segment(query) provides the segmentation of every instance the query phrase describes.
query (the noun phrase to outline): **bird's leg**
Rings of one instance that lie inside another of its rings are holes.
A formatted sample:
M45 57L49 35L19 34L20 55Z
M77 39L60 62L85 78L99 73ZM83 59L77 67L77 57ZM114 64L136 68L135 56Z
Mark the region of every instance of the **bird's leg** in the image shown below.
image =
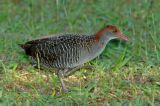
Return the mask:
M64 76L65 77L66 77L73 73L81 68L93 70L95 69L95 67L91 65L82 65L78 66L69 70L65 70L63 74Z
M86 69L91 70L95 70L95 66L91 65L84 65L83 68Z
M60 80L63 92L68 92L68 89L66 87L62 78L63 76L62 70L59 70L58 72L58 76Z
M77 70L78 70L83 66L78 66L69 70L65 70L63 75L65 76L63 77L67 77L68 76Z

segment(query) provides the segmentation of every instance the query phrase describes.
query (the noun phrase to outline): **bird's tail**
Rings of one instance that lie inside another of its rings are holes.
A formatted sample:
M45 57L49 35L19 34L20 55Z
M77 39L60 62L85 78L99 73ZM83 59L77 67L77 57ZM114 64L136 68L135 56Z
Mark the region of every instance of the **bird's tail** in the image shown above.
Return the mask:
M27 55L31 55L31 45L29 44L18 44L23 50L24 48L24 50Z
M24 44L18 44L22 49L26 49L25 48Z

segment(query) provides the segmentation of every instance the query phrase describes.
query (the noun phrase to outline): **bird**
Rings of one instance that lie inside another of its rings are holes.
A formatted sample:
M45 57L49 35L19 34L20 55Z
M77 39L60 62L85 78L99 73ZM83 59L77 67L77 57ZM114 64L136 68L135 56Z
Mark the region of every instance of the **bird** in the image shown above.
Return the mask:
M57 69L57 75L59 78L62 88L63 92L68 92L68 90L64 83L63 79L66 74L79 67L85 63L90 61L92 60L101 54L104 50L109 41L113 39L117 39L125 41L128 41L128 37L123 34L116 26L112 25L108 25L92 34L74 34L70 33L62 34L58 34L54 36L53 35L49 37L40 38L29 41L23 44L19 44L22 49L24 49L26 55L30 56L35 61L41 65L45 66L52 69L53 68Z

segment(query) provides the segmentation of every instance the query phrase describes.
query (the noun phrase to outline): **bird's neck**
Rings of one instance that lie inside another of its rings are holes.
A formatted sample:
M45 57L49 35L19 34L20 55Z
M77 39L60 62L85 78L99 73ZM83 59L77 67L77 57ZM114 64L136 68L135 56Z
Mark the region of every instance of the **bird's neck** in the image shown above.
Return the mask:
M101 46L106 46L106 45L110 40L115 39L118 37L114 36L114 34L110 32L106 32L101 34L101 35L95 35L96 37L96 39L97 41ZM99 38L97 36L99 36ZM97 38L98 38L98 39Z
M105 48L106 45L110 40L116 38L112 36L111 37L109 33L103 35L100 37L101 38L97 40L96 37L96 35L92 35L88 37L91 39L94 39L95 42L90 45L89 49L87 48L86 47L84 51L87 51L85 52L84 52L87 57L85 58L88 60L89 60L93 59L101 54Z
M101 52L102 54L102 52L105 48L108 42L113 39L114 39L118 38L113 35L111 34L113 33L106 33L102 35L101 36L98 40L96 39L96 43L93 44L91 48L93 50L91 50L94 56L92 57L95 57L99 55ZM94 35L95 37L96 38L96 35Z

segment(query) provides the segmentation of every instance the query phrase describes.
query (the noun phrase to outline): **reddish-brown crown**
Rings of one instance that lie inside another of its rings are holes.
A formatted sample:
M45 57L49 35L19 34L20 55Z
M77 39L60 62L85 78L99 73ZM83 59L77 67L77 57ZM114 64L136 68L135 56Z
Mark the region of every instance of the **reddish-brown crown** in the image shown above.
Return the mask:
M124 36L122 32L115 26L111 25L107 25L106 27L100 30L96 33L96 41L100 41L99 40L104 33L109 31L110 32L115 33L115 35L119 38L127 41L128 39L128 38Z

